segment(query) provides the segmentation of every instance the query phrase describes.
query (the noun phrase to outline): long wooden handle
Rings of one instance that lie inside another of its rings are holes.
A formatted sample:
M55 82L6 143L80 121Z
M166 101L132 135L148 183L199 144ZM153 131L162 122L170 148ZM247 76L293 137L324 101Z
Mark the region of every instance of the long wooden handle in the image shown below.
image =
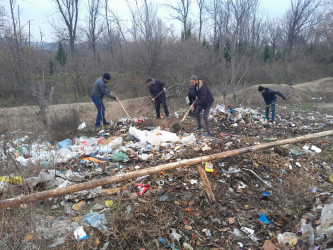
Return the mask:
M181 121L182 123L184 121L191 109L189 108L186 112L184 116ZM198 100L195 100L192 105L197 101Z
M184 121L191 109L189 108L186 112L184 116L181 121L182 123Z
M163 89L158 95L154 97L155 99L161 95L164 91Z
M159 96L165 91L163 90L154 97L155 99ZM168 89L170 89L174 86L170 86L172 87L166 88L166 89L165 93Z
M130 115L128 113L119 100L118 102L122 108L125 112L127 116L131 119Z

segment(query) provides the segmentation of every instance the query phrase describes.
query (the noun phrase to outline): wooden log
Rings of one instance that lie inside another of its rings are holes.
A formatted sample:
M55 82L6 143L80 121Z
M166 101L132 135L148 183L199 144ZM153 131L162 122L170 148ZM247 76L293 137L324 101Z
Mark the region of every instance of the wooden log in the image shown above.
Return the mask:
M200 175L203 182L206 193L209 201L212 202L216 202L215 197L212 191L211 186L205 171L203 166L200 163L197 167Z
M273 142L242 148L224 152L183 160L176 162L170 163L126 173L118 176L107 177L90 181L89 182L77 184L61 188L34 193L24 196L0 201L0 209L16 206L22 204L46 199L72 193L79 191L90 189L100 186L136 178L145 175L150 175L164 171L197 164L208 161L227 158L246 153L270 148L275 146L300 142L321 137L333 135L333 129L328 131L321 132L288 139L280 140Z
M104 189L103 188L102 193L99 194L99 196L104 196L113 195L120 191L128 190L129 189L129 185L127 185L125 186L116 188Z

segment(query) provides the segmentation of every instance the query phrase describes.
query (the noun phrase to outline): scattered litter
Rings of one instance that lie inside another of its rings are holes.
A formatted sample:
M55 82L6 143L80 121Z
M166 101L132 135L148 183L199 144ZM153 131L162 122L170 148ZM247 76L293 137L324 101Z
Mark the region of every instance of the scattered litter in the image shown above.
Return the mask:
M101 213L92 212L94 213L90 213L86 215L85 214L84 221L85 222L89 224L94 228L101 231L106 230L107 230L107 227L105 225L107 222L107 220L104 214L99 214Z
M83 228L83 226L81 226L75 230L74 233L75 239L78 241L88 238L87 234L86 233Z
M322 150L321 149L314 145L312 145L310 149L316 152L317 153L321 153Z
M270 224L270 222L266 216L266 215L262 213L259 218L260 221L266 224Z
M79 125L77 129L80 130L84 129L85 127L86 129L86 122L83 122L83 123Z
M207 162L203 165L205 166L205 171L208 172L214 172L213 165L211 162Z

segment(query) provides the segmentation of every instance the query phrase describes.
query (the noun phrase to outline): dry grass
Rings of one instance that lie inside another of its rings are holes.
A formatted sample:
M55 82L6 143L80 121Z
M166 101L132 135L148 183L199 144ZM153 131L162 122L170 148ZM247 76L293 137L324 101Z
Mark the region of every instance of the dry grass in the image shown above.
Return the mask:
M48 128L48 134L51 141L60 141L67 138L73 138L77 132L77 128L80 123L80 117L78 111L71 109L67 114L63 115L55 113L50 120L50 124Z

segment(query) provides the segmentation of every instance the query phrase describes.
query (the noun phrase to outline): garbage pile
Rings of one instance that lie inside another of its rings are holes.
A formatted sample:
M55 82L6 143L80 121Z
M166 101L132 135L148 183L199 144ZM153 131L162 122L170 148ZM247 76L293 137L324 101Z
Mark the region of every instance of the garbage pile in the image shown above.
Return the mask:
M144 175L121 183L107 185L62 196L51 200L49 214L60 214L51 218L44 214L36 214L37 230L25 234L29 237L23 239L26 246L32 248L38 246L36 238L43 237L49 239L49 248L74 247L105 249L125 248L130 249L251 249L287 249L321 249L333 247L333 183L332 138L322 138L318 140L282 146L225 159L202 163L217 201L213 204L207 199L203 182L196 166L184 167L170 171ZM276 124L268 126L262 111L248 108L233 108L218 104L210 113L212 137L204 137L198 132L192 132L196 122L190 117L185 120L182 130L178 134L168 131L168 127L151 126L155 121L148 117L124 118L111 124L111 129L96 131L94 136L80 136L63 140L53 144L46 142L27 143L28 135L15 140L6 146L22 169L30 168L37 164L45 166L37 176L24 177L19 175L0 176L0 188L3 195L10 189L20 190L24 187L34 191L50 190L105 177L121 175L125 173L162 164L264 143L308 133L333 129L333 115L316 112L286 111L278 113ZM179 110L173 119L180 119L184 113ZM2 150L0 158L5 159L7 154ZM68 231L72 232L73 241L68 235ZM88 130L82 124L80 131ZM57 234L52 233L57 224Z

